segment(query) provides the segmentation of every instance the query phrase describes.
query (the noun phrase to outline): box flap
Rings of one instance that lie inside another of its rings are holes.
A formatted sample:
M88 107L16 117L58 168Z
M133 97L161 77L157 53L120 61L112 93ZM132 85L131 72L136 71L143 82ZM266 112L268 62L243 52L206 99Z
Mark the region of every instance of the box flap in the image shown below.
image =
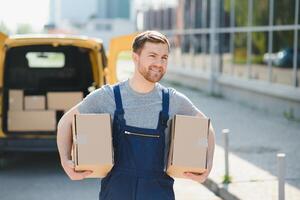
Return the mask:
M175 122L176 114L173 119L172 118L170 123L169 138L169 146L168 157L167 170L171 164L172 166L173 158L173 154L174 138L174 130Z
M76 122L76 115L74 115L73 118L72 128L73 144L72 143L73 151L73 156L72 158L75 165L76 167L78 164L78 153L77 138Z
M210 118L208 118L207 123L208 123L207 128L208 126L207 133L207 147L208 147L208 142L210 127ZM206 155L206 166L205 164L206 168L205 166L206 170L208 166L208 148L207 148Z

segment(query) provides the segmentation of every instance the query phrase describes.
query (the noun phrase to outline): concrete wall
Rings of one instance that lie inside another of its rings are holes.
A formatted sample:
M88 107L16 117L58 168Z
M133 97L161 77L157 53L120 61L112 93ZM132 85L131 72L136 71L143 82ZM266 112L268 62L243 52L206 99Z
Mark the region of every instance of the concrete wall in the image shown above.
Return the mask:
M233 101L244 104L248 106L278 115L283 116L295 118L300 121L300 89L289 86L282 85L264 82L262 81L241 79L223 75L218 78L218 83L220 90L220 96L222 96ZM171 81L192 87L209 93L209 74L201 74L194 71L184 70L178 70L173 68L169 68L166 76L166 80Z

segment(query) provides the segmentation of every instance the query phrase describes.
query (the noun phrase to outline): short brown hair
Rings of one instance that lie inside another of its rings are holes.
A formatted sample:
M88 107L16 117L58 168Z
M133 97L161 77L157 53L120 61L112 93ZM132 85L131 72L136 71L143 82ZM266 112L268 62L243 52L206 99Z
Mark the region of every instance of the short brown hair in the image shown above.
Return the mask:
M149 31L145 31L137 35L134 39L132 47L133 51L134 52L139 54L143 47L146 42L156 43L160 43L167 44L168 48L169 51L170 49L170 45L168 40L166 36L159 32L158 31L148 30Z

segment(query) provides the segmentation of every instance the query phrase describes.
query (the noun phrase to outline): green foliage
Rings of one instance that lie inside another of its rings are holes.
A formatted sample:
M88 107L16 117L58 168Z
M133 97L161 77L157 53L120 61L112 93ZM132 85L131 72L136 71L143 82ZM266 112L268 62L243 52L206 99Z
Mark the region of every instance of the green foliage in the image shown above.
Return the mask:
M267 40L268 34L263 32L259 32L255 33L252 33L252 39L253 41L252 46L253 44L252 49L253 54L260 55L264 54L267 50L267 42L268 42Z
M0 24L0 32L2 32L6 34L7 35L9 35L11 31L9 29L4 23L4 22L1 21Z
M239 64L246 64L247 60L247 52L246 48L237 48L239 49L235 49L234 56L234 63ZM259 64L263 63L263 54L252 54L251 59L251 63L255 64Z
M291 107L288 111L284 111L284 113L283 114L286 119L292 121L300 122L300 118L295 116L294 111L293 107L292 109Z
M274 18L273 25L283 25L294 24L295 6L295 0L286 0L282 1L278 0L279 1L274 1ZM253 26L267 26L269 23L269 0L253 0L253 4L252 23ZM268 39L268 32L259 32L255 33L252 33L252 53L255 55L253 62L260 61L255 56L258 55L262 56L267 51ZM283 48L288 47L293 47L293 42L294 36L293 31L274 31L273 34L273 52L276 52ZM235 0L235 26L248 26L248 0ZM235 42L235 49L246 48L247 42L246 44L247 38L246 40L247 33L236 33ZM236 62L242 62L245 60L245 56L240 52L236 52ZM231 6L230 4L230 0L224 0L224 9L229 15ZM299 45L300 47L300 42L298 39Z
M294 110L292 109L288 110L290 111L286 111L285 110L284 115L288 120L294 120L295 118L294 114Z
M216 98L217 98L221 99L225 97L221 94L217 93L210 93L209 96Z
M16 31L17 34L23 34L32 33L33 32L32 27L28 24L19 24Z
M131 60L132 58L131 52L129 51L125 51L121 52L118 56L118 60Z
M223 175L223 179L222 183L224 184L228 184L232 182L232 177L227 175L225 175L224 177Z
M278 1L274 1L274 24L282 25L293 24L294 24L295 6L295 0L288 0L280 1L276 0Z

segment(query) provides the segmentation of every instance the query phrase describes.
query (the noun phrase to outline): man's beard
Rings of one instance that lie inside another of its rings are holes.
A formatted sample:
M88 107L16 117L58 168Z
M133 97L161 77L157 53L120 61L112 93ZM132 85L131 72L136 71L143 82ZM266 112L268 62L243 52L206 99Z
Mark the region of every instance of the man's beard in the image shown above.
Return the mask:
M154 66L149 66L148 70L142 67L139 67L138 69L140 73L146 80L150 82L155 83L161 80L165 73L166 72L162 71L164 70Z

